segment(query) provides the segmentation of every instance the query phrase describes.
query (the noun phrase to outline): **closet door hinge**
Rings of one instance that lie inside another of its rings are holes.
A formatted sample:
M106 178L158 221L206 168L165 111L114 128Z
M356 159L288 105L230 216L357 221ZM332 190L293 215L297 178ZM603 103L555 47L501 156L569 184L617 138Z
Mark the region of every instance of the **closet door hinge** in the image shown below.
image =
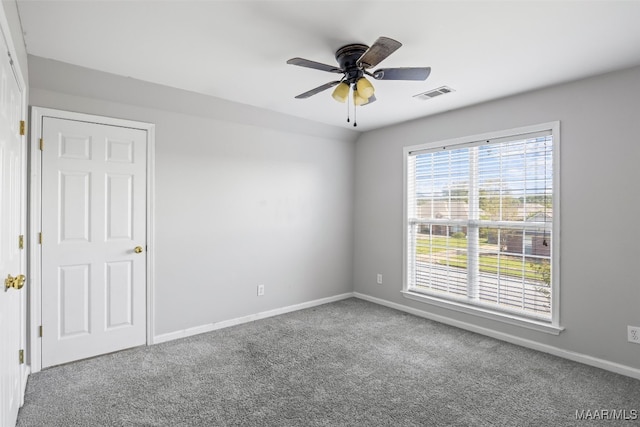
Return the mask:
M25 135L25 122L26 121L22 120L20 122L20 135L23 136Z
M43 151L44 143L44 142L43 138L40 138L39 141L39 147L40 151Z
M24 351L25 350L21 349L19 351L19 364L24 364Z

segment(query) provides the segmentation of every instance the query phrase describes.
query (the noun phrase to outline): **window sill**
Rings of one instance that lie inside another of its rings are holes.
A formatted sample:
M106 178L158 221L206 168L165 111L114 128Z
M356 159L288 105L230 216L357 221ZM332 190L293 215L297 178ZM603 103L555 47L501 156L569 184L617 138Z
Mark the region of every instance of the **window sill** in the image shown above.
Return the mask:
M485 308L448 300L416 292L408 291L402 291L403 297L413 300L440 307L504 323L554 335L559 335L565 328L545 322L518 316L516 314L504 313L499 312Z

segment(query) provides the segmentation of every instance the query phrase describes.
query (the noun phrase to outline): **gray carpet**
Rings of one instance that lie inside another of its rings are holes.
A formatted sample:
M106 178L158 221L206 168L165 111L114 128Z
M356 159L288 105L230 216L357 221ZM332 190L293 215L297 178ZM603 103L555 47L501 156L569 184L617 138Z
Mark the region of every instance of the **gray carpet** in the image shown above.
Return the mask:
M576 410L627 410L640 410L640 381L530 350L355 299L350 299L155 346L137 348L45 370L30 377L24 406L20 412L17 426L449 426L532 426L609 425L617 421L576 421Z

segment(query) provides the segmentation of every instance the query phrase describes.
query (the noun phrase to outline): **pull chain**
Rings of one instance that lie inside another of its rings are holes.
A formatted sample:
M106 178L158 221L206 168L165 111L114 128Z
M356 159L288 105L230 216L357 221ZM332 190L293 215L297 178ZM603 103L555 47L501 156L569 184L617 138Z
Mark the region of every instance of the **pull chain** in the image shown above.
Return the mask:
M347 123L351 122L350 121L350 116L349 118L350 113L349 102L349 97L348 95L346 103L347 105Z
M357 118L356 113L357 107L354 103L354 122L353 127L357 127Z
M352 126L357 127L356 109L355 98L355 93L354 93L350 91L350 93L354 103L354 122ZM349 104L350 104L349 100L349 96L348 94L346 103L347 105L347 123L351 122L350 121L350 108Z

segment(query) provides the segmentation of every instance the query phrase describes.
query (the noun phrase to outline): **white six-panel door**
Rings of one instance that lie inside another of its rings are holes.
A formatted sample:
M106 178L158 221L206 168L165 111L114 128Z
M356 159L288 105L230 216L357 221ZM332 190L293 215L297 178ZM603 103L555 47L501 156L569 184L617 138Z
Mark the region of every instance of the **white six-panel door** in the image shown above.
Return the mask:
M24 252L19 245L19 235L23 234L23 200L25 188L24 175L24 157L23 144L19 126L22 115L22 93L6 53L8 49L0 35L0 44L4 50L0 64L0 427L15 425L19 407L22 399L22 371L18 353L22 349L24 315L23 310L25 289L5 288L5 281L8 276L15 277L25 274L25 263Z
M42 368L145 344L146 338L146 150L147 135L144 130L51 117L42 117L43 150L42 155L42 269L41 292L42 314Z

